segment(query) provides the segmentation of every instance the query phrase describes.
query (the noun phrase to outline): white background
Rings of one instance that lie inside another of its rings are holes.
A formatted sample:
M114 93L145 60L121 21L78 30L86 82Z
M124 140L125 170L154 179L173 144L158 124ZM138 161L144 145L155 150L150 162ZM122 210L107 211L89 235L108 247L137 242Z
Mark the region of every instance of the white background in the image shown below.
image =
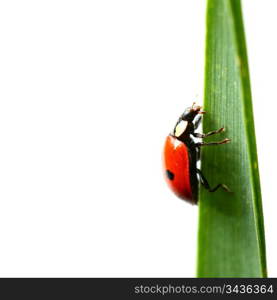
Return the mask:
M161 168L161 153L164 139L183 109L194 101L202 103L205 11L205 1L151 1L147 0L133 1L49 1L1 1L0 8L0 231L0 276L195 276L197 221L197 208L179 200L169 191L163 180ZM275 170L277 166L275 136L277 104L276 99L276 30L277 26L276 1L243 0L251 75L265 219L269 276L277 276L276 212L277 208L275 192L276 180Z

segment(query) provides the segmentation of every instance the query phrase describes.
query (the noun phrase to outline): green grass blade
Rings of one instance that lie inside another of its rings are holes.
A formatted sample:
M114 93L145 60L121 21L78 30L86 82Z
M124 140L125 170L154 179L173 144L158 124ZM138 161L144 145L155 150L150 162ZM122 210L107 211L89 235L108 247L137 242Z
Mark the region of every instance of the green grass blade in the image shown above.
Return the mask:
M209 137L206 141L218 140L227 137L232 140L230 144L217 146L203 147L201 151L202 163L201 169L212 187L223 181L234 193L229 194L220 189L214 193L210 193L201 187L200 194L199 211L198 256L197 277L267 277L262 206L256 145L249 75L246 48L240 0L208 0L207 11L207 23L204 108L207 112L203 122L203 132L214 130L223 126L227 129L224 135Z

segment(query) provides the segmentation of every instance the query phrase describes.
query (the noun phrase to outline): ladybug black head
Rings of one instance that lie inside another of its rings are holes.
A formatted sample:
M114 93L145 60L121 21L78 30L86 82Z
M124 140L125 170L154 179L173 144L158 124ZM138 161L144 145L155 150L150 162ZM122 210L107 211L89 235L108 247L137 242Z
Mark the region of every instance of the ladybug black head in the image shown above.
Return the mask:
M185 110L181 117L181 119L185 121L192 122L196 115L199 114L204 114L205 112L200 110L203 107L195 105L195 103L193 103L193 105Z

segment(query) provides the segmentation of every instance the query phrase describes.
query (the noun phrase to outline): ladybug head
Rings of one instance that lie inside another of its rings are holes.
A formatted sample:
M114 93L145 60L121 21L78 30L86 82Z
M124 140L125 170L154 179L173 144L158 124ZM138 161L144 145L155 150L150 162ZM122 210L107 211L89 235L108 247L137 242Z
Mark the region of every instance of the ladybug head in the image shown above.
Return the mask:
M187 108L184 112L181 117L181 119L185 121L192 122L197 114L204 114L205 112L200 110L203 107L195 105L195 101L192 106Z

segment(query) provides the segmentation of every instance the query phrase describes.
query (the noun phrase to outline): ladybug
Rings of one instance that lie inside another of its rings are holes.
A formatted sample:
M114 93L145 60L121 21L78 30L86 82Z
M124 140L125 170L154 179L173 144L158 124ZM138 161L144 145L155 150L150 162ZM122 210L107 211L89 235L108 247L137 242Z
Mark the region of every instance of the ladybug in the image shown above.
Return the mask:
M202 173L197 167L197 162L200 158L200 148L204 146L225 144L230 142L230 139L225 139L218 142L211 142L207 143L203 142L195 142L193 138L200 138L202 139L215 134L223 132L224 128L209 132L206 134L197 133L194 131L198 128L202 118L202 114L207 113L201 110L201 106L197 106L194 102L193 105L185 110L178 120L171 134L168 135L165 142L163 157L165 177L169 186L178 197L191 203L192 204L197 204L198 198L198 181L209 191L212 192L216 191L220 187L229 192L231 192L225 184L219 184L212 188Z

